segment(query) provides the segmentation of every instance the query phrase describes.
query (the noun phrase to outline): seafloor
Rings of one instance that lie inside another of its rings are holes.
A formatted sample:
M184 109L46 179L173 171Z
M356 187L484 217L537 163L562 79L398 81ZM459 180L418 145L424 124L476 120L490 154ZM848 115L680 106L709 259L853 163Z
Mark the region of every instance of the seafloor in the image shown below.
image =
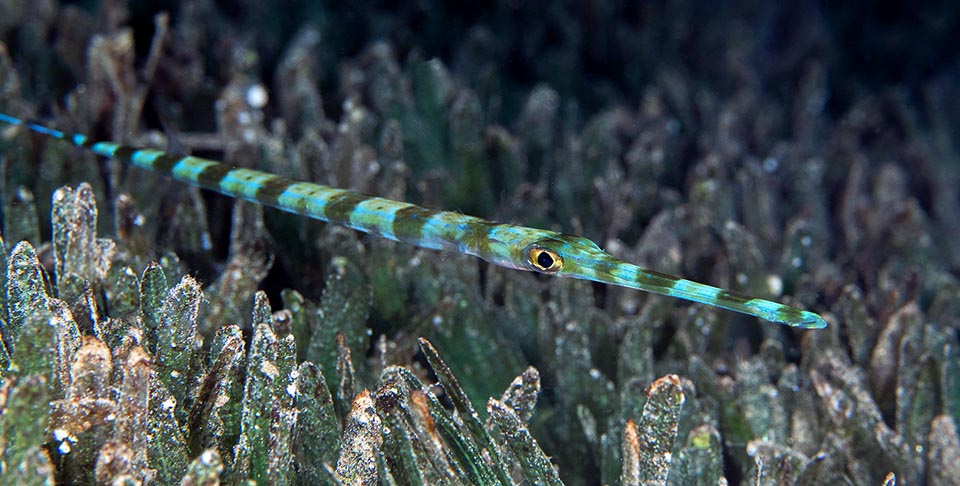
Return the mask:
M831 325L824 330L797 330L717 309L631 290L498 268L467 256L422 250L199 190L18 128L0 125L2 243L0 291L0 484L342 484L347 485L958 484L960 465L960 3L870 2L667 1L335 2L75 2L0 0L0 112L100 139L162 149L495 220L584 235L625 261L821 313Z

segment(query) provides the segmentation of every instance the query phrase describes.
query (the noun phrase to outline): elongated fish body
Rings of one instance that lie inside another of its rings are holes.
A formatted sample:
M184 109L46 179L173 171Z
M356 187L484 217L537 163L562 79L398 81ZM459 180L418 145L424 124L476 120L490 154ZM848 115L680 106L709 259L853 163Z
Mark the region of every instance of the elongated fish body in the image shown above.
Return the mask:
M435 211L415 205L308 182L296 181L262 171L231 167L215 161L191 156L176 156L159 150L130 147L109 142L94 141L83 135L66 133L0 113L0 122L12 125L24 126L33 131L89 150L104 157L112 158L223 194L348 227L360 231L420 247L469 254L503 267L587 280L632 288L728 309L794 327L811 329L827 327L825 320L818 314L767 300L749 297L711 286L645 269L612 257L587 238L551 231L497 223L449 211Z

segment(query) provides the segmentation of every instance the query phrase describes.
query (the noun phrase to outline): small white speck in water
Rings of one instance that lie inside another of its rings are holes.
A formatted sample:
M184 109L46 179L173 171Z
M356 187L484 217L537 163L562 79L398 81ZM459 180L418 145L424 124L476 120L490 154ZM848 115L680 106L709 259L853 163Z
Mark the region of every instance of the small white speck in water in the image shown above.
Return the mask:
M801 238L800 242L802 246L806 247L810 247L812 244L812 237L806 235Z
M770 291L773 295L778 296L782 294L783 290L783 280L779 276L775 275L770 275L767 279L767 284Z
M353 124L358 124L363 121L364 117L364 112L359 109L353 109L348 113L349 119Z
M779 160L775 157L767 157L763 162L763 169L769 173L773 172L777 170L779 166Z
M260 109L267 105L269 98L268 94L263 85L257 84L249 87L246 94L246 102L252 107Z
M792 267L793 265L796 269L797 268L801 267L803 264L803 259L799 257L794 257L791 261Z
M208 232L203 232L201 236L201 241L202 249L207 250L213 249L212 240Z

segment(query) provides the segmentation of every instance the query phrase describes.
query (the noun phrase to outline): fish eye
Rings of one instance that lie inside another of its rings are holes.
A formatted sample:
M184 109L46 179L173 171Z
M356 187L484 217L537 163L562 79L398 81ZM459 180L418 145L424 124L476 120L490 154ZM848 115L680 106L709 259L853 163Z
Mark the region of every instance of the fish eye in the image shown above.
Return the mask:
M554 251L534 245L531 245L526 252L526 257L528 265L534 270L550 274L558 273L563 267L563 260L561 256Z

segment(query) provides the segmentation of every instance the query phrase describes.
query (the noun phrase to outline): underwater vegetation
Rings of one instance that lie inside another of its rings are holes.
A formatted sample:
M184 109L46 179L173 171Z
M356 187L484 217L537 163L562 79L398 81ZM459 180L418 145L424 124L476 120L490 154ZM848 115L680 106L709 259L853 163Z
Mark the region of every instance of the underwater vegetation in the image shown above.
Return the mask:
M0 126L0 289L0 484L570 484L953 484L960 475L960 284L960 95L954 9L860 17L842 7L652 2L632 7L613 2L558 2L545 8L514 1L486 8L451 5L358 3L351 7L290 2L282 12L261 3L172 2L153 7L113 0L89 5L0 1L0 111L92 138L221 160L227 164L504 222L589 237L617 259L817 312L830 324L823 330L797 330L718 309L618 287L507 270L463 255L425 250L200 190L7 124ZM903 69L890 70L863 54L879 41ZM904 39L926 47L911 56Z

